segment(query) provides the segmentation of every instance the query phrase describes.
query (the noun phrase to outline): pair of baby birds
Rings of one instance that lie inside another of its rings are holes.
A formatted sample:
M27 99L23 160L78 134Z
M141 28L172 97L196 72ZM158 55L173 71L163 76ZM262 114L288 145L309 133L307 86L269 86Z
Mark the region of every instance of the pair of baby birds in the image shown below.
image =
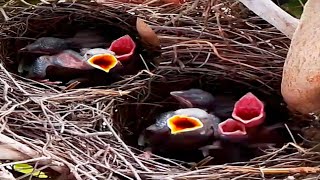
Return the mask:
M155 123L146 128L139 138L138 143L141 146L146 146L149 152L179 152L196 150L200 150L204 156L207 156L211 150L216 150L229 152L228 156L234 156L242 150L236 147L240 144L248 148L253 147L257 147L271 143L278 136L274 130L282 126L282 124L276 124L272 126L265 127L264 123L266 118L265 104L250 92L246 94L238 100L226 97L214 97L211 93L198 89L190 89L183 91L174 91L170 93L180 104L182 108L177 110L163 113L158 116Z
M113 41L109 47L102 37L100 37L93 31L84 31L86 30L77 32L74 37L65 39L53 37L41 37L34 42L20 49L20 52L23 52L35 54L40 54L40 56L35 59L30 60L28 59L21 62L18 69L19 73L27 71L26 77L31 79L50 84L48 78L53 77L55 79L74 78L81 81L81 77L87 77L97 70L108 74L119 69L123 68L123 64L131 60L136 48L136 44L129 35L125 35Z

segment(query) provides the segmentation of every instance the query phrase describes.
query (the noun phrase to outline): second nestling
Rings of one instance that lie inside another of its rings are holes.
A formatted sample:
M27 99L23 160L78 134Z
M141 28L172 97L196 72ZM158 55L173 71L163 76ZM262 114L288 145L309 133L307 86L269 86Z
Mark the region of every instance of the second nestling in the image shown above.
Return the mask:
M208 92L198 89L190 89L183 91L176 91L170 92L171 96L178 100L182 109L166 112L157 117L155 124L148 127L141 135L138 141L140 146L147 146L148 151L155 152L168 152L172 151L179 152L189 150L200 150L204 156L211 155L218 159L220 154L230 162L243 160L242 151L251 149L255 149L281 141L284 143L283 137L277 133L277 129L285 127L280 122L271 126L265 126L266 117L265 104L250 92L246 94L238 100L229 97L215 97Z

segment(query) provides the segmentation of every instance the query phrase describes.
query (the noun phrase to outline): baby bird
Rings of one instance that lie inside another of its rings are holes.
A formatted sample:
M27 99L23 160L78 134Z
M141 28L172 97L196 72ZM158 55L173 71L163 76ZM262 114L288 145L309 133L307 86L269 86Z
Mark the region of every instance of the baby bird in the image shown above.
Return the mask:
M211 114L209 114L205 111L198 108L186 108L184 109L178 109L180 110L166 112L157 117L155 124L148 126L145 131L140 137L138 141L139 145L143 146L147 143L150 148L151 146L152 151L180 151L197 150L201 147L206 145L214 140L216 134L217 126L220 121L219 118Z
M125 35L113 41L108 49L109 50L114 52L118 60L122 62L130 61L136 49L136 45L132 38L128 35Z
M31 53L47 54L47 55L60 53L61 52L65 50L77 50L83 48L91 48L103 46L106 46L105 38L104 38L97 33L97 32L89 30L84 30L76 33L74 37L65 39L53 37L43 37L39 38L34 42L20 49L19 51Z
M189 107L190 108L195 107L206 110L211 111L214 109L215 97L214 99L213 95L208 92L204 91L200 89L188 89L190 90L180 91L174 91L170 92L170 96L171 95L177 100L178 100L181 105L185 107Z
M46 54L53 54L58 53L64 50L71 49L70 46L70 42L67 40L59 38L51 37L41 37L34 42L20 49L20 51L24 51L33 53Z
M121 66L116 58L111 54L94 54L86 59L76 52L72 50L65 50L57 54L49 56L49 55L40 56L34 61L29 65L21 64L23 70L28 71L27 78L38 80L42 80L46 78L51 77L54 79L71 79L76 78L84 74L87 74L92 71L99 69L107 73L111 70L117 66Z
M231 117L236 100L232 97L222 96L215 96L215 97L210 93L200 89L193 89L195 88L181 91L174 91L170 92L171 96L172 96L177 100L178 100L181 106L190 108L193 107L202 109L214 114L215 115L220 118L220 119L225 120L230 117Z

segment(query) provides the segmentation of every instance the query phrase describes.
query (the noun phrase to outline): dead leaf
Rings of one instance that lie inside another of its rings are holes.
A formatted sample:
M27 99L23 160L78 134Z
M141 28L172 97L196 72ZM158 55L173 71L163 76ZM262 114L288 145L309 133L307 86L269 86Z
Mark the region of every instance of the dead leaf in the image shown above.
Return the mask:
M138 18L137 17L136 26L137 30L143 42L144 42L149 45L157 47L161 46L160 45L160 41L158 37L154 31L152 30L150 26L145 23L142 19Z

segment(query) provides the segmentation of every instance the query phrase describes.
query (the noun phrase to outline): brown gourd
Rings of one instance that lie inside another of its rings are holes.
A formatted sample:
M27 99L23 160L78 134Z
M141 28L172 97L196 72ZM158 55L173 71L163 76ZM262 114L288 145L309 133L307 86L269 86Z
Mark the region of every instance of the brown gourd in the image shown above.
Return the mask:
M299 112L303 114L316 113L320 112L320 0L308 0L305 6L297 28L293 35L291 43L283 68L283 73L281 87L281 92L285 102L287 103L289 109Z

